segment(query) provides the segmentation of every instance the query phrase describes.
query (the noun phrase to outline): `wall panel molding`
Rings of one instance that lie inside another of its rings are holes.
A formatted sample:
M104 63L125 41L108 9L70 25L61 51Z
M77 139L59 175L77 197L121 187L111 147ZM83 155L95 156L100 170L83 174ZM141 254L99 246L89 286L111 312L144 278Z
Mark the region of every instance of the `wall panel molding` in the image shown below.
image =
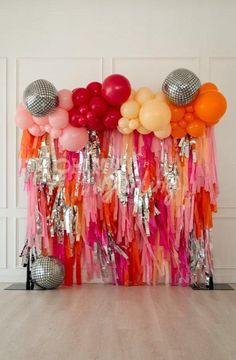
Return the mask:
M7 171L6 173L7 165L7 158L6 160L7 152L7 95L7 58L0 58L0 118L1 122L0 141L0 208L7 208Z
M0 269L4 269L7 268L7 218L5 217L0 217Z

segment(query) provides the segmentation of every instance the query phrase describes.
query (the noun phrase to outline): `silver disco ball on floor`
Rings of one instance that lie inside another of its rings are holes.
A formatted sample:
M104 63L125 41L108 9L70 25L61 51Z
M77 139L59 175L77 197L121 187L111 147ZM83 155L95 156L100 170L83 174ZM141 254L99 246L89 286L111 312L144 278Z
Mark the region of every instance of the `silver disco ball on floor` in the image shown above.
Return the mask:
M186 69L177 69L173 71L168 75L164 81L162 86L162 90L169 100L172 103L178 106L184 106L190 103L194 100L198 93L201 85L199 78L191 71Z
M31 277L33 282L37 285L45 289L54 289L56 288L63 283L64 277L64 266L59 260L52 256L40 256L33 264L31 268Z
M28 110L33 116L38 117L43 117L45 116L55 109L58 104L58 100L57 91L54 85L46 80L40 79L33 82L27 86L24 92L23 99L24 97L24 102Z

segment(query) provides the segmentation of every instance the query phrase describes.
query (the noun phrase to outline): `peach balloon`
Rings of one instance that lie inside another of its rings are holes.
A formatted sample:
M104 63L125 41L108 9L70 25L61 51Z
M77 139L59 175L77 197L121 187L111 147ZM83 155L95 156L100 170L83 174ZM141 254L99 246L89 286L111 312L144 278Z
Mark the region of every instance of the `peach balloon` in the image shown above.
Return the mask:
M122 104L120 111L122 116L128 119L132 119L137 117L139 113L140 106L138 102L134 100L131 99Z
M149 134L152 132L146 129L142 126L141 126L137 128L137 130L140 134L145 135Z
M69 121L69 116L67 111L61 108L57 108L54 112L50 113L48 117L49 121L49 123L53 128L58 129L62 129L66 127L68 125Z
M131 134L133 131L132 129L126 128L127 127L122 128L118 126L118 128L119 132L125 135Z
M138 103L142 105L143 104L148 101L154 98L154 94L151 89L150 89L146 87L140 87L142 88L138 89L135 95L135 99Z
M155 99L161 102L166 102L167 100L164 93L162 92L157 92L155 96Z
M160 139L164 139L170 136L171 132L172 128L171 130L171 126L170 124L166 126L167 127L161 130L157 131L154 132L154 133L156 137Z
M153 99L148 101L142 105L139 116L141 124L142 124L145 129L152 131L156 131L164 128L170 123L171 117L171 111L169 107L166 103Z
M139 119L133 119L131 120L130 120L128 125L130 129L134 130L141 126L140 121L139 123Z
M123 117L124 118L120 118L118 122L119 127L122 128L128 127L129 123L129 120L128 119Z
M131 89L131 93L128 99L129 100L136 98L135 97L136 92L135 91L134 89Z
M34 123L35 123L40 126L44 126L48 124L48 117L33 117L33 119Z
M72 93L71 91L66 89L63 89L58 92L59 106L59 107L64 109L68 111L72 109L73 108Z

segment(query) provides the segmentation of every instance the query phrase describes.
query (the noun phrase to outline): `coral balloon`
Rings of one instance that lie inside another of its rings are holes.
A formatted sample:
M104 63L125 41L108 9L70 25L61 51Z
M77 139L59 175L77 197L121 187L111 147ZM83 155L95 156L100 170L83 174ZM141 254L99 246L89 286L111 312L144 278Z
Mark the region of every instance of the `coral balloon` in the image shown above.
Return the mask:
M33 119L34 123L40 126L44 126L48 124L48 117L39 117L41 118L37 117L33 117Z
M131 87L130 83L127 78L119 74L114 74L109 76L103 81L102 86L102 94L103 96L109 104L114 105L119 105L126 101L129 97L131 93Z
M175 123L173 124L177 125L172 127L171 135L176 138L180 138L184 137L187 133L186 129L185 129L181 127Z
M143 104L148 101L154 98L154 94L151 89L150 89L146 87L142 87L136 91L135 99L138 103L142 105Z
M152 132L146 129L142 126L141 126L137 128L137 130L140 134L145 135L149 134L150 133Z
M62 134L62 130L60 129L51 128L50 132L50 136L54 139L59 138Z
M62 131L62 135L59 138L59 142L63 148L64 149L70 151L78 151L82 149L88 142L88 133L86 129L84 128L77 128L70 125L69 125Z
M102 84L98 82L92 82L87 85L87 89L91 95L92 96L99 96L101 94Z
M88 90L84 88L78 88L72 92L72 99L75 106L78 107L84 104L88 104L88 103L90 99L90 94Z
M49 123L53 128L58 129L62 129L66 127L68 125L69 121L69 115L67 111L63 109L59 108L57 108L54 112L50 113L48 117Z
M199 94L201 94L205 92L212 91L218 91L218 89L216 85L210 82L208 82L203 84L202 84L200 88Z
M161 130L157 131L154 132L154 133L156 137L160 139L164 139L170 136L172 129L171 130L171 126L170 124L166 126L167 127Z
M17 126L22 129L27 129L32 127L35 125L31 114L29 113L27 109L26 109L21 105L19 105L17 109L16 115L15 117L15 121Z
M72 109L73 108L72 93L71 91L66 89L63 89L58 92L59 107L68 111Z
M187 131L191 136L196 137L202 136L204 134L206 126L204 122L200 120L196 119L189 123L187 127Z
M122 105L120 109L121 115L126 118L131 119L136 118L138 116L139 112L140 106L138 102L134 100L129 100L122 104Z
M119 120L121 115L119 110L115 108L110 108L106 116L103 121L104 126L109 129L115 129L117 127L118 123Z
M195 102L194 106L195 112L198 118L206 122L210 125L216 124L224 114L226 110L227 106L227 103L225 98L220 92L214 91L208 91L210 92L205 92L198 96L198 97Z
M171 112L169 106L165 103L154 99L148 101L142 105L139 116L141 124L142 124L145 129L152 131L156 131L164 128L169 124L171 117Z
M33 126L28 129L29 133L34 136L41 136L45 134L45 130L41 130L40 127L40 126L34 124Z
M185 114L185 108L183 107L179 107L169 103L170 104L168 104L171 111L171 121L176 122L180 121L184 116Z
M96 96L92 98L89 104L91 110L92 110L99 116L104 116L106 114L108 107L106 102L103 98L99 96Z
M129 121L128 127L133 130L134 130L141 126L140 121L139 123L139 119L133 119Z
M44 126L44 130L48 133L50 133L50 132L52 128L49 124L48 124Z

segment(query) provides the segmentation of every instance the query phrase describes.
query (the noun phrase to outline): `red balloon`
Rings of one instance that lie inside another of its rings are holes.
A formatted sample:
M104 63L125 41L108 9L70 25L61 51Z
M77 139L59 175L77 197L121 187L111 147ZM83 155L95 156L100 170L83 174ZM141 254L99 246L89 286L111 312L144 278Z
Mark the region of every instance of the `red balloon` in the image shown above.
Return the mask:
M98 82L92 82L87 85L87 89L92 96L97 96L101 94L101 92L102 84Z
M103 81L102 86L102 94L103 96L109 104L114 105L120 105L128 99L131 93L131 86L129 80L125 77L121 75L117 74L114 74L109 76Z
M108 107L106 101L101 97L97 96L92 98L89 105L90 105L91 110L92 110L99 116L104 116L106 114L107 110Z
M78 120L78 119L80 115L79 111L75 108L72 108L69 112L69 121L72 126L79 127Z
M91 117L88 121L87 119L87 126L89 130L92 130L99 131L103 130L104 127L102 122L101 119L100 119L96 117L95 118Z
M81 115L86 115L86 114L89 110L89 106L86 104L84 104L80 106L79 109L78 109Z
M90 99L90 95L88 90L84 88L77 88L72 94L72 98L74 105L78 107L84 104L88 104L88 103Z
M93 121L94 119L94 122L97 118L97 116L95 112L91 110L92 111L89 111L87 112L86 117L88 121L89 123L89 121Z
M115 108L110 108L106 116L103 121L104 126L109 129L115 129L117 127L119 119L121 118L121 115L119 110Z

